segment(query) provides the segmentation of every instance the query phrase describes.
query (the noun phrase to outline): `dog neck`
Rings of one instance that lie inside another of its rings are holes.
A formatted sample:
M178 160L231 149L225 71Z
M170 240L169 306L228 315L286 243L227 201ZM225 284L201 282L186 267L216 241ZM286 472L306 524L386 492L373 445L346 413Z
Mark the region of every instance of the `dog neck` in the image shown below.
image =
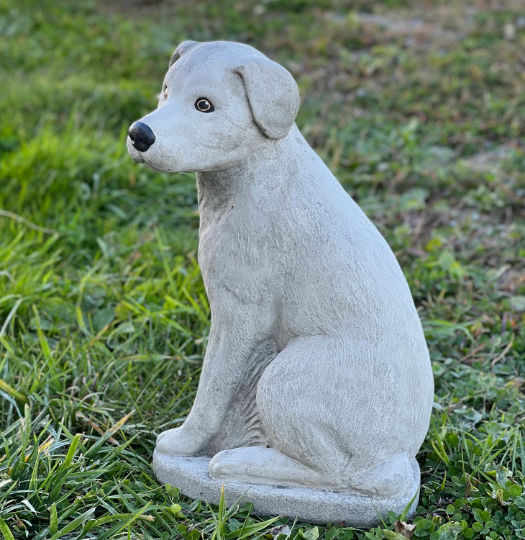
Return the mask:
M227 169L215 171L197 172L196 175L198 194L198 201L200 213L220 211L225 208L234 203L238 196L239 190L243 188L249 175L248 158L245 162L237 163L233 166Z
M297 177L301 166L301 154L311 150L295 125L284 139L276 140L268 140L268 143L252 153L242 161L236 163L227 169L215 171L197 172L196 176L198 192L198 200L201 220L204 214L221 213L239 202L255 201L266 198L268 193L278 191L280 187L285 187Z

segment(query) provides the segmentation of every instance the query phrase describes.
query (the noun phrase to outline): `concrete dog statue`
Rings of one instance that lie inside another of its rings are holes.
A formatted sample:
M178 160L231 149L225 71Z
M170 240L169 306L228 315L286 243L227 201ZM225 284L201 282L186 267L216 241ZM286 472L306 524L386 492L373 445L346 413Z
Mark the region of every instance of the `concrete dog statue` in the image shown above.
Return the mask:
M288 71L248 45L226 42L201 43L186 41L177 48L170 61L157 109L131 126L127 143L131 158L161 172L196 172L200 218L199 261L211 309L211 329L195 403L183 426L163 432L157 439L156 456L206 457L208 478L219 484L233 482L350 493L365 497L410 500L414 494L414 458L427 433L433 400L433 380L426 342L408 285L392 251L384 239L303 138L294 122L300 104L297 85Z

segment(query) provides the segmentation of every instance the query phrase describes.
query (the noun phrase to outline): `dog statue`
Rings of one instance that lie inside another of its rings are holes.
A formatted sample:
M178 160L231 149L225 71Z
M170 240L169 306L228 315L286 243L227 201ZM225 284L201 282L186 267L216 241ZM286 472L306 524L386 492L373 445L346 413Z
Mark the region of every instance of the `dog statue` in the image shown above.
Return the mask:
M220 485L277 488L279 493L333 493L364 501L411 501L419 486L419 470L414 458L426 436L433 402L433 375L423 331L405 277L386 241L303 138L295 123L300 101L297 85L288 71L250 46L228 42L183 42L171 57L157 109L132 125L126 142L132 159L160 172L196 172L200 216L199 261L211 309L211 328L196 399L183 426L160 433L155 452L157 476L163 481L185 484L184 461L206 468L198 494L189 481L184 492L196 497L206 494L206 481L215 491L207 499L216 499ZM261 513L295 513L306 519L325 521L327 515L313 516L279 506L275 509L262 508Z

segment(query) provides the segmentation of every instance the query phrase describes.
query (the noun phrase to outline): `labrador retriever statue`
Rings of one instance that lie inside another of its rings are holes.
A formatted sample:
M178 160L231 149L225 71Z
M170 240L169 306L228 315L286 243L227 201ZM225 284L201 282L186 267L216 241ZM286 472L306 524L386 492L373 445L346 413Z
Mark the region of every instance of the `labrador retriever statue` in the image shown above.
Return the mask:
M159 435L155 453L158 471L170 458L175 469L178 455L206 466L206 482L287 488L351 494L359 500L411 500L419 485L419 471L414 459L427 433L433 400L433 376L422 328L405 277L385 240L304 139L294 122L300 103L297 85L288 71L250 46L228 42L183 42L172 56L157 109L130 126L127 143L131 158L161 172L196 172L200 217L199 260L211 310L211 330L195 402L184 424Z

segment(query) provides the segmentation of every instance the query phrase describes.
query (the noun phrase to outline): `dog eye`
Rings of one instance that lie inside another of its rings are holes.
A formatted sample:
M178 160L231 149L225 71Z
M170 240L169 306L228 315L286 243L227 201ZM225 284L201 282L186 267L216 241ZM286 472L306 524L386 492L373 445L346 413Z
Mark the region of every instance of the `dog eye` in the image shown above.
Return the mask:
M195 106L198 111L208 113L212 112L215 110L213 105L208 99L204 98L200 98L199 97L195 103Z
M168 97L168 88L166 84L163 91L163 98L165 101Z

